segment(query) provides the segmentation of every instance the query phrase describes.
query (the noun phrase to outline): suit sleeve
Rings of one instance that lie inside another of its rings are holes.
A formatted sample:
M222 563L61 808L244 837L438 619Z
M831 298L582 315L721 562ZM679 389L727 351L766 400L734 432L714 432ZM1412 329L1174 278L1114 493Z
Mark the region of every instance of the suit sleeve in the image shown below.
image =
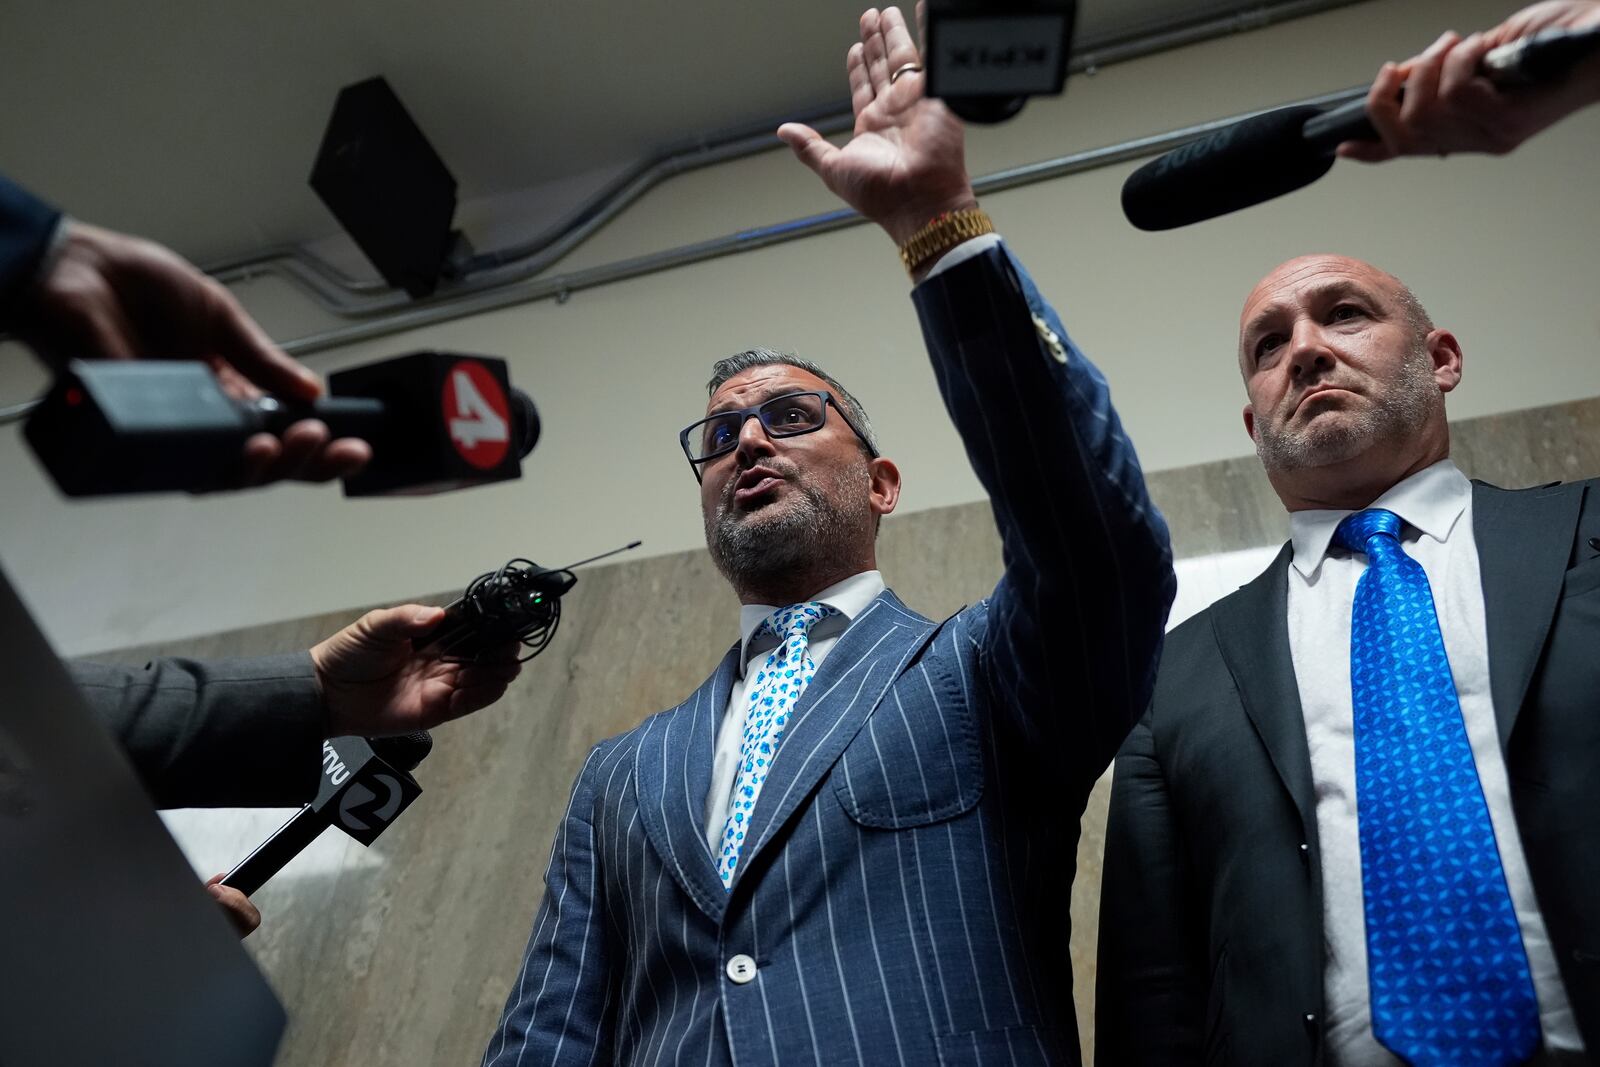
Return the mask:
M1146 490L1136 456L1123 432L1104 378L1070 341L1059 319L1002 244L930 277L913 295L940 389L976 473L989 494L1003 548L1005 572L987 604L987 622L980 636L979 661L999 713L1013 716L1025 741L1058 753L1084 792L1107 765L1149 699L1164 623L1175 587L1167 529Z
M600 892L600 876L592 816L593 790L590 774L601 748L597 745L575 783L544 877L545 890L523 961L497 1029L484 1054L482 1067L547 1067L610 1063L614 1015L617 1002Z
M69 670L99 721L114 735L159 807L253 806L295 806L315 796L327 719L308 653L297 654L204 662L182 659L156 659L141 669L81 662L68 663Z
M1095 1039L1096 1063L1105 1067L1139 1064L1194 1063L1200 1061L1206 976L1201 973L1192 899L1186 889L1172 800L1156 752L1151 713L1134 728L1116 759L1103 864L1097 974Z
M7 328L13 321L19 296L33 279L40 259L48 248L61 217L60 212L0 175L0 329Z

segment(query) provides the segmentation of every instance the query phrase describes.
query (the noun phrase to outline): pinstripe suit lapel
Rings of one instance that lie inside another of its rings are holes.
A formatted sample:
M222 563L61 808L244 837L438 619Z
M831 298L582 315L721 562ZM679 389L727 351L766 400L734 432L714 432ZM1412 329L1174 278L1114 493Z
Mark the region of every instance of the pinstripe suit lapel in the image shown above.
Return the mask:
M705 802L710 785L716 730L727 705L738 666L738 645L727 652L715 673L684 704L653 719L641 737L636 753L635 776L641 822L662 862L686 894L713 920L720 920L727 898L704 834Z
M735 874L734 889L755 863L759 854L833 766L877 704L916 653L924 647L936 629L933 622L909 610L887 589L852 623L822 663L796 707L752 814L750 831Z

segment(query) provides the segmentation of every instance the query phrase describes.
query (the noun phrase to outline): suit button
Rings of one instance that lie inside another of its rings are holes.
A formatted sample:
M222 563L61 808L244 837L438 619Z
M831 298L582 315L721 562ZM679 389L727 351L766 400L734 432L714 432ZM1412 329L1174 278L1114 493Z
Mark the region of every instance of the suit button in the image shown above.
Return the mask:
M1068 362L1068 354L1058 335L1051 328L1046 320L1035 312L1031 316L1037 332L1053 359L1062 364Z
M1304 1013L1303 1022L1308 1032L1315 1032L1317 1027L1317 1015L1314 1013Z
M755 962L750 956L743 954L737 954L728 960L726 967L726 973L731 980L739 984L745 984L749 982L755 977L757 968Z

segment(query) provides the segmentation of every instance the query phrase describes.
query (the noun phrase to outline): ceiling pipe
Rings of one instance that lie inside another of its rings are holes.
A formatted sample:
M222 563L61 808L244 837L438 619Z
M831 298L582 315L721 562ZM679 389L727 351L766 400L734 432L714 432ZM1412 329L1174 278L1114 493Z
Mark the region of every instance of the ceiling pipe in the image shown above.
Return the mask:
M459 297L449 301L420 304L377 320L341 327L284 343L285 350L299 356L511 306L551 298L564 300L573 292L863 224L868 220L850 209L841 209L558 275L542 278ZM974 192L985 195L1155 155L1257 114L1259 110L1005 170L973 180ZM1332 107L1364 96L1368 88L1362 86L1299 100L1293 104Z
M394 314L464 299L487 290L514 285L545 272L661 182L683 173L779 147L769 122L667 148L633 164L568 215L529 241L474 256L459 278L445 280L436 293L420 302L376 279L355 278L303 248L285 245L211 264L206 270L225 283L278 275L300 288L327 310L342 317L363 318ZM1072 73L1093 73L1102 67L1347 6L1363 0L1281 0L1273 3L1122 38L1081 44L1068 64ZM854 119L847 110L825 108L795 117L818 128L825 135L851 128Z

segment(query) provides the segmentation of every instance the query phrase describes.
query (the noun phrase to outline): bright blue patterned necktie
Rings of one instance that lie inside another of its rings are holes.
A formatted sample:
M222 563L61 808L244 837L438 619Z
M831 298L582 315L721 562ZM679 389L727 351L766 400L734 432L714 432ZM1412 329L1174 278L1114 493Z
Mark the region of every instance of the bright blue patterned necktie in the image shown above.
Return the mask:
M1524 948L1463 721L1426 573L1399 545L1400 518L1392 512L1373 508L1345 518L1335 532L1336 543L1369 558L1353 597L1351 628L1351 672L1359 829L1373 1032L1378 1041L1414 1067L1519 1064L1536 1052L1540 1034L1537 1004Z
M780 609L762 623L753 636L774 635L782 639L749 683L744 730L741 739L741 761L735 780L729 816L724 829L717 865L724 886L730 888L756 800L769 771L790 714L817 669L809 651L809 631L817 621L838 613L836 609L815 601Z

